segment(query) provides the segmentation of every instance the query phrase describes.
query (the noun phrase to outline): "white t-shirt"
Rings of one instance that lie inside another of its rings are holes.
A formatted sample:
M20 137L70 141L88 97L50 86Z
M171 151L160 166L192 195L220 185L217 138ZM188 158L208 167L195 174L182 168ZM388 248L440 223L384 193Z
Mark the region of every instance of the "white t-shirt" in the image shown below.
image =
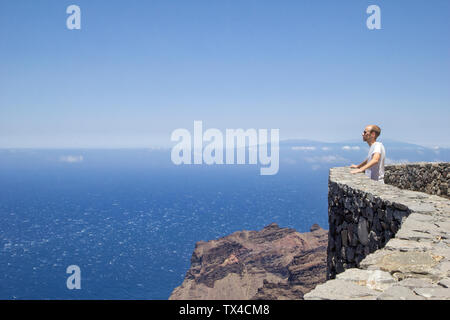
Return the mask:
M375 180L379 181L384 182L384 171L385 153L385 149L382 143L380 142L374 142L371 146L369 150L367 161L368 163L372 158L374 153L378 153L380 154L380 158L379 162L370 168L365 170L365 174L372 179Z

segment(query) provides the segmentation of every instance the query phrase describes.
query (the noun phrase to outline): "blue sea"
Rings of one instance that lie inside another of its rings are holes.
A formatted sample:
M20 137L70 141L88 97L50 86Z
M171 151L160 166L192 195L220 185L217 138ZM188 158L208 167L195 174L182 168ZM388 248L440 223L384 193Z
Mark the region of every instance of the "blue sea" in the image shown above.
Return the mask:
M331 167L361 162L367 154L368 147L360 142L336 144L317 143L310 141L288 141L280 147L280 168L277 175L261 177L259 165L174 165L170 160L170 150L56 150L6 149L0 150L0 299L167 299L174 288L181 284L190 265L190 260L196 241L217 239L239 230L259 230L272 222L306 233L315 222L328 230L327 203L328 174ZM390 142L386 146L387 162L424 161L450 161L450 149L431 149L409 144ZM65 271L69 265L78 265L81 271L81 289L68 290L66 281L69 276Z
M327 228L327 170L312 170L308 167L294 166L281 167L279 173L273 176L260 176L258 165L176 166L171 163L169 152L145 150L2 150L0 162L0 299L167 299L174 288L181 284L190 265L190 260L196 241L215 239L239 230L258 230L273 222L305 232L315 223ZM81 270L81 290L69 290L66 285L68 265L78 265Z

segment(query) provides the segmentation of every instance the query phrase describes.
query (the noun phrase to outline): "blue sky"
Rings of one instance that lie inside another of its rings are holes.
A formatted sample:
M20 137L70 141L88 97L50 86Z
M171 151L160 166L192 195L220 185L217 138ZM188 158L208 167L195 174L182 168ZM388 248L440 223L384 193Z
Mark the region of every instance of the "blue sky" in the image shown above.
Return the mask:
M97 0L43 1L1 0L0 5L0 147L141 147L171 145L170 133L177 128L193 129L193 120L202 120L205 128L279 128L281 139L298 138L328 141L359 139L365 124L376 123L382 127L382 137L431 146L450 146L449 132L450 108L450 1L377 1L350 0L346 1L255 1L245 0L221 1L201 0L101 1ZM66 9L71 3L81 7L81 30L68 30ZM371 3L381 7L381 30L368 30L366 9Z

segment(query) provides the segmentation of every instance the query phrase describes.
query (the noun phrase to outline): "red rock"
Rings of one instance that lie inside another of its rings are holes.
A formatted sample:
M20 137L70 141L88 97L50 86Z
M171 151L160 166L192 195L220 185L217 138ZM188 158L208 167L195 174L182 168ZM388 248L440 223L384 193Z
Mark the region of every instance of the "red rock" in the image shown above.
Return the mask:
M311 232L301 233L289 228L280 228L277 224L273 223L258 231L239 231L225 237L206 242L202 241L197 243L191 259L191 265L182 284L173 291L169 299L302 299L304 294L310 291L318 284L326 281L327 231L321 228L316 224L311 227Z

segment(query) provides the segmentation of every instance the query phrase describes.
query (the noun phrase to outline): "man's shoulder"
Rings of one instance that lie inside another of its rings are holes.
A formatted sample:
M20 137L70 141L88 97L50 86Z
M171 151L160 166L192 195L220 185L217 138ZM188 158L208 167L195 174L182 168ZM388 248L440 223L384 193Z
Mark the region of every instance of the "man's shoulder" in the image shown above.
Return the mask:
M375 143L374 141L374 145L373 143L374 147L376 147L383 148L384 150L384 146L382 142L378 141L376 141Z
M384 149L384 148L383 144L380 142L377 141L373 143L370 149L370 153L382 153Z

